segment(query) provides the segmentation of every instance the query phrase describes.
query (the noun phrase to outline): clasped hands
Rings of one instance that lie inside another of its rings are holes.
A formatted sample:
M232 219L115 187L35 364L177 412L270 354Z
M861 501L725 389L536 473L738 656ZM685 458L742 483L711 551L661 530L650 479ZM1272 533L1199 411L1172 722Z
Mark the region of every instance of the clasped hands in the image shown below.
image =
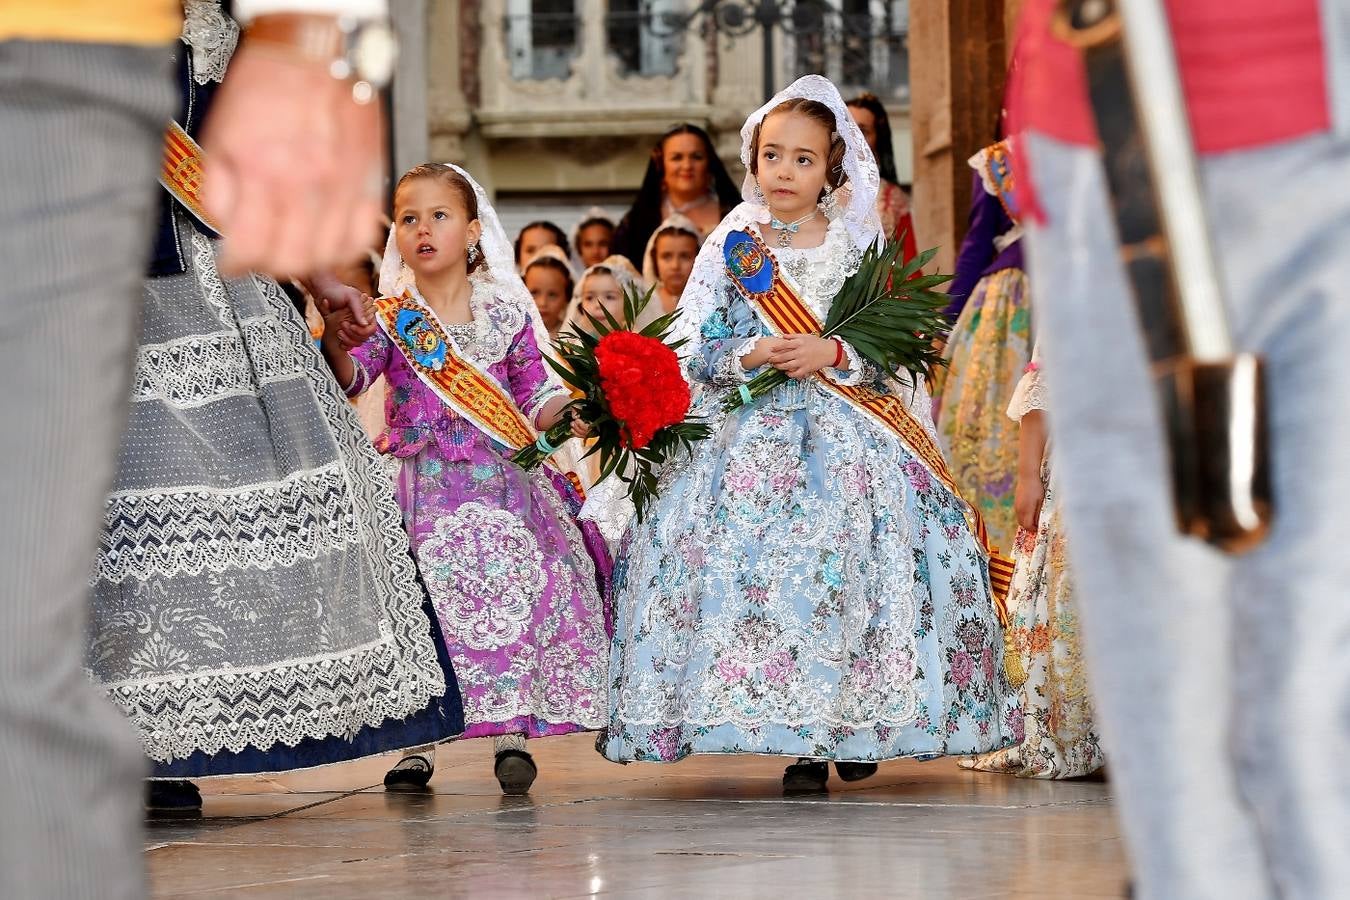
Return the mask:
M324 319L324 340L333 343L343 351L350 352L373 336L378 327L376 317L374 300L355 288L332 281L321 286L317 277L310 285L316 306Z
M751 353L742 358L743 367L748 370L767 364L783 372L792 379L805 379L826 368L833 367L839 355L839 346L834 340L807 334L795 334L781 337L763 337L759 339Z

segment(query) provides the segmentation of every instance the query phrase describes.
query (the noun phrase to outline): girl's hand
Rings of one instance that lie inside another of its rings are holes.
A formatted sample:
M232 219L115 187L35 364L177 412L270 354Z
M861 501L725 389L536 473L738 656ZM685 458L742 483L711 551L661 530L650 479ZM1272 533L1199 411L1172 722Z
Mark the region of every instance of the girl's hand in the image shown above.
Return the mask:
M783 338L780 346L769 355L768 363L794 379L803 379L833 365L839 353L839 348L835 341L814 335L797 334Z
M751 352L741 357L742 368L747 371L755 369L769 362L770 355L780 349L784 343L784 339L777 337L768 336L758 338Z
M373 300L365 295L360 308L354 309L350 306L344 306L337 309L324 318L325 336L331 334L338 347L349 352L367 341L378 329ZM364 325L358 319L358 312L366 320Z
M592 427L589 423L582 419L580 415L575 409L570 412L571 422L571 432L574 437L581 439L589 438L593 433Z
M1033 535L1037 532L1040 514L1045 496L1045 487L1038 472L1033 477L1019 472L1016 484L1014 503L1014 509L1018 525Z

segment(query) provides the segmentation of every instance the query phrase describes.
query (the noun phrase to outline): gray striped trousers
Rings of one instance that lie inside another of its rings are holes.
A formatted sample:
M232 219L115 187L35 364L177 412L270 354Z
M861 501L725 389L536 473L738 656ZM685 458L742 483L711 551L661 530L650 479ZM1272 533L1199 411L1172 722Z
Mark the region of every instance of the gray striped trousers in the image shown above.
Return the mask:
M83 664L90 566L98 532L102 500L111 482L128 395L137 310L153 217L160 134L175 102L166 49L15 41L0 42L0 893L10 900L143 897L140 794L144 762L127 723L86 677Z

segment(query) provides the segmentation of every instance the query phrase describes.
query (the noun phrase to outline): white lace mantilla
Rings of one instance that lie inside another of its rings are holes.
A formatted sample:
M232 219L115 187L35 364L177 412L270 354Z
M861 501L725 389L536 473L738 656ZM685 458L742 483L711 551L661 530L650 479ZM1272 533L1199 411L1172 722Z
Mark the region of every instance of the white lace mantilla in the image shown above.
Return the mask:
M193 54L192 75L197 84L203 85L213 82L218 83L222 81L238 42L239 34L239 25L224 13L219 0L183 0L184 22L181 39L191 47Z

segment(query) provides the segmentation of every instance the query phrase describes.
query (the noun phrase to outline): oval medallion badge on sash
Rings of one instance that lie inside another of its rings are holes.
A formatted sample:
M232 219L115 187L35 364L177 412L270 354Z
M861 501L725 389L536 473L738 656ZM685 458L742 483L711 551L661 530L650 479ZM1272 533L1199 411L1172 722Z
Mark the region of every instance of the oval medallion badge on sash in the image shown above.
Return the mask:
M415 361L424 367L438 371L444 366L446 355L446 346L436 329L419 310L406 308L398 311L396 322L397 333Z

